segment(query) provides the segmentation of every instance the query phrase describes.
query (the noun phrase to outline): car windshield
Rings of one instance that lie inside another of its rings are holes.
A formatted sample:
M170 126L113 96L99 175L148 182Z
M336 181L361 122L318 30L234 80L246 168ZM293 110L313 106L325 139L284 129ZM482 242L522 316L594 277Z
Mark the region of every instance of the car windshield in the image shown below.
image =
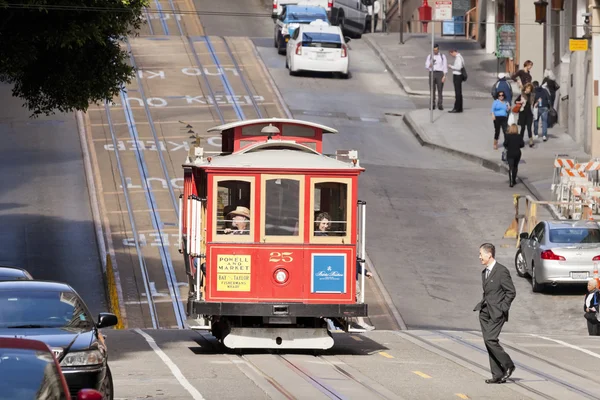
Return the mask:
M303 47L312 47L335 48L341 48L342 45L340 35L334 33L312 32L304 32L302 39Z
M575 244L594 243L600 243L600 229L588 228L561 228L557 229L551 229L549 233L549 241L553 243Z
M320 19L327 21L327 16L325 13L307 12L291 12L287 14L287 21L292 23L305 22L311 22Z
M6 290L0 292L0 328L67 328L87 330L93 326L92 320L89 316L83 303L75 293L71 292L43 291L22 291Z
M62 384L60 376L51 353L24 349L0 348L0 393L0 397L4 399L28 399L61 400L67 398Z

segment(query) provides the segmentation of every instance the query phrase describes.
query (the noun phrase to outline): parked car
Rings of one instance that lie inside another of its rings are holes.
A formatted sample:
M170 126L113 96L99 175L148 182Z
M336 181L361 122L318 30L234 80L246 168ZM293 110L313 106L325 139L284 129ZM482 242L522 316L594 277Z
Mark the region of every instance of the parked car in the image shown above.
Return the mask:
M286 44L289 40L290 37L301 24L308 24L314 21L320 20L329 25L329 21L325 9L320 7L300 6L293 6L291 5L286 7L279 17L276 20L274 31L274 45L278 50L278 54L283 54L286 49Z
M115 315L107 313L100 313L97 322L94 321L86 305L73 288L64 283L40 281L22 281L0 281L0 337L18 337L42 341L50 347L59 362L73 397L82 389L87 388L98 390L107 399L113 400L113 382L107 359L107 349L104 338L99 329L116 325L118 321Z
M335 1L331 9L330 21L341 28L343 35L348 35L356 38L360 38L365 30L368 16L368 7L373 5L374 0L335 0Z
M346 43L350 41L350 38L344 38L340 27L336 26L332 26L316 21L307 25L302 25L295 31L287 45L286 66L289 70L290 76L302 71L329 72L339 73L346 80L349 76L349 55Z
M47 345L41 341L15 338L0 338L0 398L13 400L28 399L63 400L71 400L68 386L58 362ZM102 394L92 389L82 389L77 394L77 400L102 400Z
M600 262L600 226L595 221L543 221L537 224L530 234L521 232L519 248L515 256L515 266L518 275L522 277L526 275L531 276L533 292L541 292L546 284L554 286L561 284L584 284L589 278L593 277L594 262Z
M0 281L11 280L33 280L33 278L28 271L24 269L16 267L10 266L0 266Z

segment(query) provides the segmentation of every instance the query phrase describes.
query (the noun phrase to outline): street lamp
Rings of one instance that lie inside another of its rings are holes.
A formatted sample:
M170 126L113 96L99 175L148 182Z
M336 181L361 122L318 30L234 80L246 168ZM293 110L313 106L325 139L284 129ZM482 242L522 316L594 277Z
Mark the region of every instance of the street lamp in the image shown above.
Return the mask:
M564 1L566 0L552 0L551 6L551 10L554 11L564 11Z
M535 8L535 12L536 18L535 22L541 24L546 22L546 12L548 4L547 1L543 0L539 0L535 2L534 1Z

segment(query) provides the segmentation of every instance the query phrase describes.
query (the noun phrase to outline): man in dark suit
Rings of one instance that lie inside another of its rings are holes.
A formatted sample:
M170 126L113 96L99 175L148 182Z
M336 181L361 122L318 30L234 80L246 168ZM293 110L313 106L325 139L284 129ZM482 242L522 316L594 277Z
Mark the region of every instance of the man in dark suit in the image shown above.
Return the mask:
M479 318L482 330L482 335L489 355L492 378L485 381L490 384L503 383L514 373L515 366L512 360L499 343L499 336L504 323L508 321L510 305L517 295L508 269L495 260L495 245L486 243L480 246L480 261L486 268L482 271L483 299L475 306L474 311L479 311Z

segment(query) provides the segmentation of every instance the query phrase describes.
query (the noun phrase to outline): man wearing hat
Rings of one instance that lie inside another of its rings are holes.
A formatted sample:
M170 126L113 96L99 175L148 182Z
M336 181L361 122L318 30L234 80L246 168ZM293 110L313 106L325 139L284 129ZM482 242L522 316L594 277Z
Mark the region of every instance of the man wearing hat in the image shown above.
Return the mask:
M506 73L498 73L498 79L492 88L492 92L491 93L494 100L498 98L497 93L504 92L505 96L505 100L510 106L512 103L512 99L513 95L512 88L510 84L506 79Z
M248 208L240 206L238 206L227 215L226 219L232 221L232 229L227 228L224 232L226 234L249 235L249 228L250 212Z
M448 66L446 57L444 54L440 54L438 44L434 44L433 55L433 63L431 59L431 53L427 57L425 67L429 72L430 91L431 91L432 75L433 73L433 89L432 93L433 99L433 109L435 109L436 99L436 87L438 92L438 103L437 103L439 110L443 110L443 88L448 70Z

